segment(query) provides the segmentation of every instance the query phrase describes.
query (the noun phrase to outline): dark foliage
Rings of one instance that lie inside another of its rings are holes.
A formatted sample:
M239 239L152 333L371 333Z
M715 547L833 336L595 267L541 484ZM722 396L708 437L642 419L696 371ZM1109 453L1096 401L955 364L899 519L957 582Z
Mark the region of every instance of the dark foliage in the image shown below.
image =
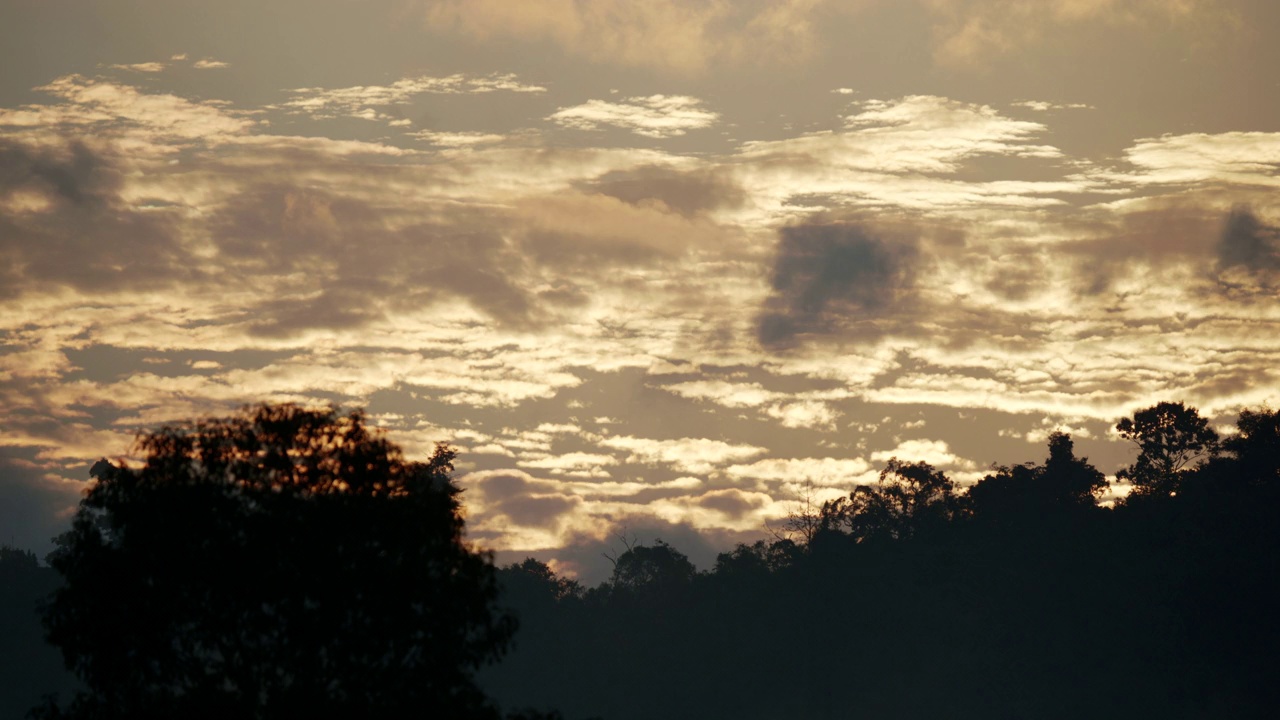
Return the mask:
M1115 426L1121 437L1131 441L1139 449L1139 455L1134 464L1119 471L1116 477L1133 483L1133 495L1138 498L1149 496L1170 496L1176 494L1187 472L1194 468L1196 461L1212 456L1216 451L1218 436L1196 409L1187 407L1180 403L1163 402L1134 414L1134 418L1124 418Z
M392 444L367 428L362 415L269 406L231 418L165 428L139 439L147 464L136 469L101 461L93 468L97 478L51 562L65 579L44 615L49 638L87 687L67 708L45 707L42 716L84 718L214 718L497 717L471 678L472 671L503 653L515 624L493 610L496 578L489 558L465 547L456 489L448 478L454 453L442 445L428 464L406 463Z
M682 568L680 553L669 545L633 546L616 559L621 572L600 588L556 596L554 581L506 588L508 603L538 611L523 613L518 647L509 659L481 675L488 689L506 702L532 702L617 720L652 718L1086 718L1272 718L1280 696L1280 558L1280 417L1270 411L1241 413L1238 433L1220 444L1193 408L1162 403L1121 424L1141 450L1129 476L1149 480L1132 500L1112 509L1097 505L1107 482L1063 433L1052 434L1044 463L1002 466L963 493L942 473L923 463L890 462L878 483L858 488L796 525L798 538L743 545L721 555L709 573L659 572L658 568Z

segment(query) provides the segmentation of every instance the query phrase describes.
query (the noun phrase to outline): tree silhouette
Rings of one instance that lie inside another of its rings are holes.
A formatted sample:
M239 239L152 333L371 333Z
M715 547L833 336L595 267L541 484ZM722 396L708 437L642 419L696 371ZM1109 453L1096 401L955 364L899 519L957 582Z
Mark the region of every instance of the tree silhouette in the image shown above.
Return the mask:
M659 596L676 591L689 585L696 573L696 568L685 555L658 538L652 546L634 544L617 557L610 582L615 591L644 595Z
M1199 414L1196 409L1187 407L1182 403L1161 402L1155 406L1136 412L1132 418L1124 418L1117 423L1116 428L1121 437L1132 442L1139 449L1139 455L1133 464L1119 471L1117 477L1133 483L1133 494L1137 496L1170 496L1176 494L1184 474L1195 461L1213 456L1217 450L1218 435Z
M984 478L967 491L966 501L970 509L980 522L1000 524L1016 524L1039 523L1048 515L1086 508L1096 508L1096 495L1107 487L1106 477L1084 458L1077 458L1074 453L1074 444L1068 433L1054 432L1048 438L1049 456L1043 466L1028 464L996 467L994 473Z
M1237 421L1238 432L1222 441L1222 449L1230 453L1233 464L1232 470L1241 482L1263 486L1280 487L1280 413L1269 410L1254 411L1242 410Z
M497 590L490 558L465 547L456 489L450 481L454 451L439 445L429 463L407 463L394 445L368 427L361 412L345 415L287 405L247 411L235 417L168 427L139 437L146 462L140 469L101 461L93 468L97 478L50 561L66 580L44 615L49 637L87 687L65 710L51 704L39 713L45 717L104 718L249 718L408 717L489 718L497 714L472 681L472 671L504 652L514 621L492 609Z
M954 482L942 472L923 462L909 463L892 457L881 472L877 485L858 485L848 497L823 503L820 525L823 530L845 529L857 541L907 539L940 526L951 518L957 507Z

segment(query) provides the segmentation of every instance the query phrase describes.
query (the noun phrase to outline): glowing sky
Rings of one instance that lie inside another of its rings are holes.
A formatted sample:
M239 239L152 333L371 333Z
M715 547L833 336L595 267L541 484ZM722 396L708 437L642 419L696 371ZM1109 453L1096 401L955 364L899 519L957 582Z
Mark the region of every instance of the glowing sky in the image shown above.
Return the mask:
M889 457L929 461L970 483L992 464L1044 459L1046 433L1061 428L1110 476L1130 455L1108 429L1121 416L1163 399L1188 401L1224 425L1240 407L1277 401L1280 260L1280 5L1270 0L278 0L87 0L71 3L0 1L0 440L0 540L44 552L76 502L94 458L126 456L136 430L267 400L363 406L416 458L443 439L458 446L471 538L507 558L533 554L591 576L614 533L664 536L704 565L718 547L756 537L806 490L825 498L873 478Z

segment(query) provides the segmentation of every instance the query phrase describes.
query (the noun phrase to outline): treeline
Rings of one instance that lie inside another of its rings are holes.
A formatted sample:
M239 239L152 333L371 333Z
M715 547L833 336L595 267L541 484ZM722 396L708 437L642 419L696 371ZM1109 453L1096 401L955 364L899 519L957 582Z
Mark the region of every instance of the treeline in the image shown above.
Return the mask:
M462 517L450 476L452 451L442 447L429 463L409 463L358 414L265 407L231 418L164 428L139 439L148 462L138 469L100 461L94 487L45 568L28 552L0 548L0 718L21 717L44 693L63 691L34 714L45 718L234 717L501 717L498 708L555 708L568 718L868 718L872 720L923 718L1271 718L1280 697L1280 414L1269 410L1241 412L1235 433L1221 439L1193 407L1164 402L1119 422L1117 431L1136 446L1136 460L1116 474L1134 490L1114 506L1101 506L1108 482L1063 433L1052 434L1044 462L1000 467L966 490L929 464L891 460L876 483L854 488L846 496L794 513L770 540L737 546L700 573L678 549L660 541L644 546L623 537L609 581L588 589L533 559L498 569L461 542ZM58 670L60 653L76 673Z
M1280 416L1271 411L1246 411L1239 416L1237 433L1221 440L1193 408L1164 402L1120 422L1116 429L1139 450L1135 463L1117 473L1134 491L1112 508L1097 504L1108 483L1063 433L1052 434L1044 463L999 467L965 492L929 464L891 461L876 483L789 519L789 536L736 547L702 573L671 545L630 546L617 557L611 580L588 590L532 559L500 569L500 582L522 625L513 654L481 676L485 687L503 703L558 707L569 717L639 718L1038 718L1271 718L1280 699Z

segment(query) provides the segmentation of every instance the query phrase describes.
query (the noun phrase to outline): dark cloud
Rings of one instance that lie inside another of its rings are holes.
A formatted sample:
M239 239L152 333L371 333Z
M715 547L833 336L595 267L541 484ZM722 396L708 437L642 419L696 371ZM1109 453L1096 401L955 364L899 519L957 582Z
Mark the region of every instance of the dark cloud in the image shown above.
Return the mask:
M424 222L393 229L370 204L317 191L276 185L251 188L232 199L211 224L227 272L252 277L306 277L302 287L291 287L292 294L263 303L251 311L256 334L279 337L315 328L336 329L358 327L384 318L388 310L414 311L449 298L460 298L503 324L522 327L535 322L538 313L532 298L519 284L526 262L503 240L504 219L459 209L435 222Z
M708 492L697 500L697 504L702 507L720 512L728 518L735 520L739 519L748 513L764 505L765 501L763 497L746 495L741 491L733 488Z
M366 292L366 288L352 287L331 287L322 291L318 296L303 298L279 298L266 301L255 308L252 314L256 319L249 326L250 333L257 336L279 338L290 337L303 330L320 328L329 329L358 328L386 316L381 308L380 295Z
M766 302L758 321L757 336L763 346L782 349L794 344L798 335L831 333L839 329L857 334L875 334L876 330L866 323L901 304L914 281L917 254L913 245L886 241L870 234L858 224L825 224L787 227L781 230L771 280L774 293Z
M469 489L477 493L484 502L486 515L503 515L513 524L524 527L553 529L561 517L571 512L581 504L581 498L555 493L555 483L532 478L520 472L496 472L470 476L468 483Z
M0 295L14 295L27 285L55 283L83 291L109 290L122 287L151 288L189 279L199 274L198 267L175 240L171 223L163 213L149 214L126 205L119 196L123 172L111 161L76 141L62 146L31 147L0 138L0 199L26 198L35 205L28 211L0 213Z
M738 207L745 201L745 191L724 174L711 170L684 172L661 166L646 166L631 170L610 172L591 182L583 184L584 189L612 197L634 205L660 207L688 217L696 216L716 209Z
M513 524L524 527L543 528L552 528L561 517L567 514L581 504L581 499L563 495L547 495L545 496L517 497L497 504L494 509L509 519Z
M1219 199L1204 193L1188 197L1158 198L1147 200L1140 209L1126 211L1118 218L1107 215L1100 218L1086 213L1080 219L1067 222L1067 226L1085 238L1063 244L1060 251L1074 266L1074 290L1083 297L1093 297L1111 292L1121 280L1147 268L1192 263L1208 268L1215 256L1221 256L1222 217L1214 208Z
M1240 206L1233 209L1228 216L1218 246L1218 262L1221 269L1241 267L1251 271L1272 271L1280 269L1280 228L1262 223L1248 206Z

